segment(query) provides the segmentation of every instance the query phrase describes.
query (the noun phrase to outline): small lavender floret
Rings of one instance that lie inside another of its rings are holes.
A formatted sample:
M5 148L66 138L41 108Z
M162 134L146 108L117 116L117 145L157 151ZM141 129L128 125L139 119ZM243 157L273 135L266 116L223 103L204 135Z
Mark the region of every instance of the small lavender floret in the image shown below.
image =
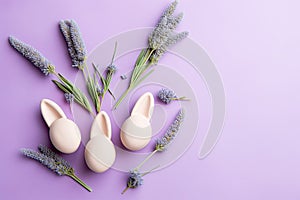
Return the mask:
M70 93L65 93L64 95L66 100L68 103L72 103L74 100L74 95Z
M12 36L9 37L9 42L11 46L15 49L21 54L29 61L35 66L41 70L46 76L53 72L54 72L55 68L54 67L49 60L44 57L40 52L31 46L23 42Z
M103 94L104 90L102 89L104 88L102 88L98 85L96 89L97 91L98 96L104 95Z
M162 151L166 150L167 146L172 142L177 135L179 129L183 121L184 117L184 113L182 109L178 112L176 118L171 125L167 130L164 136L156 141L156 145L155 149L158 151Z
M168 104L173 100L177 99L177 97L174 91L171 90L166 88L161 89L158 93L158 98L163 102L166 104Z
M106 68L107 72L112 73L112 74L116 72L117 70L116 66L112 64L110 65Z
M143 183L143 181L142 174L136 170L132 170L131 172L130 170L130 175L128 179L127 186L130 188L135 188L142 185Z
M127 79L127 76L124 74L119 77L123 80Z

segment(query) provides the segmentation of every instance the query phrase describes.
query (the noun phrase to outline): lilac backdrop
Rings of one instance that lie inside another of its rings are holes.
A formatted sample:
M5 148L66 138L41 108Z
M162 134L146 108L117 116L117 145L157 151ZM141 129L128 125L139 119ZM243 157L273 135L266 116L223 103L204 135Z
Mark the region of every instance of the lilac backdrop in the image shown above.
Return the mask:
M105 0L81 1L34 1L0 0L0 42L1 72L0 76L1 106L1 160L0 199L158 199L204 199L208 200L267 199L284 199L295 200L300 198L300 127L298 122L300 114L300 81L299 76L300 58L299 0L259 0L245 1L241 0L181 1L178 8L185 13L185 19L178 29L190 31L190 36L205 48L215 63L223 79L227 100L227 116L222 137L213 152L205 160L198 160L197 155L202 137L197 137L189 150L176 162L167 168L148 175L142 188L129 191L121 197L120 193L126 180L126 174L113 170L97 176L97 181L88 181L94 190L93 194L86 192L69 178L58 177L41 166L22 157L18 151L22 147L35 147L40 143L48 144L47 135L48 129L40 116L39 103L42 98L50 97L63 107L67 115L72 116L60 92L35 70L9 47L7 37L12 34L36 47L59 66L62 73L74 80L77 71L69 68L70 63L58 26L58 20L63 19L75 19L80 26L88 51L92 50L96 45L111 36L123 31L139 27L154 26L155 21L169 1L132 0L128 1ZM86 168L81 157L73 155L64 156L78 167L78 176L82 175ZM84 180L92 180L95 175L91 173L85 173ZM83 151L82 145L79 152Z

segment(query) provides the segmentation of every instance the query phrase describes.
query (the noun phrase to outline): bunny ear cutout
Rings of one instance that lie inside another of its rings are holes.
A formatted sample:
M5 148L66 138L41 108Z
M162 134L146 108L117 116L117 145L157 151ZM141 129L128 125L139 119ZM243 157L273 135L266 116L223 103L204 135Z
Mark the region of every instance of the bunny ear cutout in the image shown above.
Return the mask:
M48 126L49 127L50 127L52 123L56 120L60 118L67 118L65 114L61 108L53 101L48 99L43 99L40 104L41 110L42 115L45 121Z
M111 139L111 124L110 119L106 112L102 111L99 113L98 113L93 122L90 134L90 139L91 139L99 134L103 134L109 139Z
M145 117L149 122L150 120L153 112L154 106L154 98L152 94L153 93L147 92L141 96L136 103L131 113L131 116L136 115L141 115Z

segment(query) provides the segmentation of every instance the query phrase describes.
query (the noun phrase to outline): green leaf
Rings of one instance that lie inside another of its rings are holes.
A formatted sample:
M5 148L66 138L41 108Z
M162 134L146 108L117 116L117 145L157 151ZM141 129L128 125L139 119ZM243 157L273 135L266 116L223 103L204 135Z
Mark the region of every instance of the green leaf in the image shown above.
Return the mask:
M141 83L143 81L151 74L154 72L154 69L153 69L150 71L137 81L135 85L133 86L135 87Z
M113 93L109 88L108 91L115 101L115 99L116 99Z
M56 81L54 82L62 91L67 92L68 92L74 95L74 98L76 102L91 113L92 113L92 110L89 102L87 98L81 90L74 85L62 75L60 74L58 74L58 77L61 82L62 83L60 83Z
M72 95L72 91L67 88L62 84L59 82L55 80L52 80L53 83L61 90L66 93L71 93Z

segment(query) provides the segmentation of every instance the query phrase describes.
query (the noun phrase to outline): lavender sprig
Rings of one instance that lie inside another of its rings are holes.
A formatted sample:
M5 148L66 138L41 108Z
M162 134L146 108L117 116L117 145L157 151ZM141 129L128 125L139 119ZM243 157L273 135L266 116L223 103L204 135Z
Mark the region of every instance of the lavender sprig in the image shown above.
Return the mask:
M180 110L177 115L175 119L171 125L167 130L164 136L156 141L156 143L155 150L160 151L165 151L168 146L175 138L176 137L182 123L184 118L184 114L183 110Z
M175 119L172 123L168 128L165 134L159 139L156 142L154 150L140 163L137 167L130 171L128 180L127 181L127 187L123 190L122 194L124 194L129 188L133 189L138 187L138 186L142 185L143 181L142 176L143 176L149 173L153 170L155 169L155 168L143 174L140 173L139 170L152 156L158 152L162 152L166 150L167 148L172 142L176 137L184 118L184 112L182 108L178 113Z
M183 17L182 13L176 16L173 15L175 10L178 3L176 0L170 4L168 8L164 11L159 21L152 32L150 34L148 38L148 48L142 50L139 55L137 59L135 64L134 69L131 75L131 79L128 87L121 96L115 104L113 109L116 109L125 98L132 89L133 89L150 75L153 71L153 69L149 71L148 69L153 65L157 64L159 60L166 52L169 47L173 45L182 40L188 36L188 32L175 33L175 29L181 21Z
M161 88L163 89L159 90L157 97L158 95L158 97L163 103L168 104L172 101L175 100L190 100L185 97L177 97L176 93L173 90L165 88Z
M83 92L67 79L62 75L56 72L55 69L54 65L51 64L41 53L31 46L23 42L12 36L9 37L9 42L13 48L14 48L28 60L35 66L38 68L46 75L52 74L52 75L56 76L59 81L53 80L52 80L59 89L65 93L69 93L73 95L76 102L84 108L90 113L93 114L89 103L86 96L85 96Z
M41 70L43 74L47 76L55 71L55 68L48 59L43 56L40 52L31 46L24 43L13 36L9 36L9 41L10 45L26 58L29 61L35 66Z
M87 56L87 53L84 42L81 36L80 30L77 24L74 20L60 20L59 25L60 29L65 39L68 49L68 51L72 61L72 67L75 67L80 69L83 70L85 65L85 61Z
M35 150L25 148L21 149L21 153L27 157L35 160L39 162L58 175L61 176L65 175L70 177L90 192L93 190L87 185L79 178L75 175L75 171L74 170L69 163L60 156L55 153L50 149L47 147L43 145L39 145L38 149L39 149L40 152L34 151Z

